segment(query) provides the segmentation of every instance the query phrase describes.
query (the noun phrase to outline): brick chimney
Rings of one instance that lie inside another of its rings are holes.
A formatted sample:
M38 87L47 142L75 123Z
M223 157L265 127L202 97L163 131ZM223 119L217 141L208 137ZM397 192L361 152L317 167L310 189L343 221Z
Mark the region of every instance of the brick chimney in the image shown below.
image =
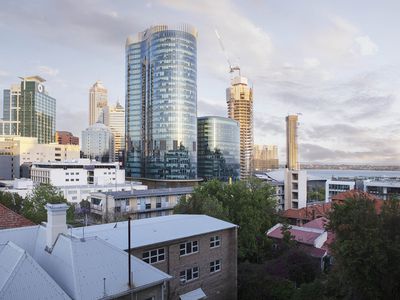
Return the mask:
M67 204L63 203L59 204L51 204L47 203L46 206L47 214L46 237L46 245L50 250L53 246L59 234L63 233L67 233L66 212L68 208Z

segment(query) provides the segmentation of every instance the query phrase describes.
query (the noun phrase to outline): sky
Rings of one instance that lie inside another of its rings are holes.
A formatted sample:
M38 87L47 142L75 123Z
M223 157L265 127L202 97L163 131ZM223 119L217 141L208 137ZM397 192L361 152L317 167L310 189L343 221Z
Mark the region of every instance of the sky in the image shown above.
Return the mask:
M155 24L193 24L198 30L198 116L209 115L227 116L225 92L230 83L231 75L224 55L215 34L217 28L231 62L240 65L242 75L247 77L254 90L254 112L255 144L278 144L281 162L285 161L285 115L300 113L299 138L300 162L344 163L400 164L400 100L400 34L399 1L339 0L292 1L252 0L242 1L220 0L146 0L78 0L2 0L0 12L0 91L17 82L19 76L39 75L47 80L45 84L49 94L57 99L57 130L68 130L79 136L88 125L88 90L96 80L102 80L109 92L109 103L125 102L125 39Z

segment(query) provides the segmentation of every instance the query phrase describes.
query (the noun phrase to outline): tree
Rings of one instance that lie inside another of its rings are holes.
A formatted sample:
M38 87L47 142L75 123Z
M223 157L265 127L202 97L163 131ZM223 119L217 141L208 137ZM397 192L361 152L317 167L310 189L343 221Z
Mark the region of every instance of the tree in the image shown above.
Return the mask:
M0 191L0 203L19 214L21 213L23 198L16 193L12 193Z
M387 200L383 206L382 212L376 211L374 201L362 196L352 199L347 199L343 205L335 204L329 216L329 229L335 233L335 241L332 247L335 260L334 272L336 277L337 290L344 290L347 298L354 299L400 299L400 271L399 267L400 261L400 208L398 200Z
M36 186L31 194L27 196L23 204L22 213L25 217L38 224L42 222L47 220L47 212L44 206L48 203L54 204L63 203L67 203L67 201L59 190L55 187L50 184L41 184ZM68 204L69 208L67 212L67 221L73 221L74 217L74 207Z
M274 191L272 187L266 183L256 179L252 179L247 182L237 181L230 185L216 180L212 180L202 184L194 190L193 194L188 198L182 198L180 202L174 209L175 213L196 214L204 214L231 222L238 225L238 255L240 260L247 260L255 262L261 262L266 257L267 250L270 246L270 241L266 238L265 231L272 226L276 219L276 200Z

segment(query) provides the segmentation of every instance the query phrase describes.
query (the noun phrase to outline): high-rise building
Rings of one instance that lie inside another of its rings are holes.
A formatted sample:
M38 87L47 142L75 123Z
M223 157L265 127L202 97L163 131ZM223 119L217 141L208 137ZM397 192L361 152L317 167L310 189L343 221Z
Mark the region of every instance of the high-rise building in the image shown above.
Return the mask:
M287 168L290 170L298 170L299 168L298 155L298 143L297 136L298 116L296 115L288 115L286 118L286 142L287 164Z
M109 127L114 137L114 145L115 161L119 161L121 151L125 150L125 110L118 101L115 106L106 106L104 109L104 124Z
M279 148L275 145L254 145L253 157L253 161L254 171L256 171L261 172L279 168L278 149Z
M65 145L71 144L72 145L79 145L79 137L74 136L71 132L65 131L56 131L56 141L58 144Z
M10 89L3 90L3 130L0 131L0 134L11 135L19 135L19 125L20 127L19 115L20 105L21 87L19 84L13 84Z
M23 77L21 83L21 93L19 103L20 108L19 111L19 119L20 123L19 128L19 135L26 137L37 137L39 143L53 143L55 140L56 116L56 99L49 96L43 84L45 80L38 76L32 76L28 77Z
M126 139L126 172L128 177L138 177L162 180L182 180L195 179L197 175L197 30L189 25L174 26L158 25L150 28L140 33L135 37L128 37L126 44Z
M81 150L83 154L83 158L87 158L94 159L100 162L113 162L114 158L114 153L113 146L114 144L113 139L113 135L108 127L100 122L90 126L82 132Z
M224 181L235 180L239 179L240 173L240 127L239 122L228 118L212 116L198 118L198 176L206 180L215 178Z
M237 76L232 79L230 87L226 89L226 96L228 108L228 117L237 121L240 123L240 179L246 179L251 176L252 167L253 145L254 136L253 135L253 90L249 87L247 78L239 76Z
M96 81L90 89L89 96L89 126L99 122L103 123L103 108L107 106L108 102L108 92L101 81Z

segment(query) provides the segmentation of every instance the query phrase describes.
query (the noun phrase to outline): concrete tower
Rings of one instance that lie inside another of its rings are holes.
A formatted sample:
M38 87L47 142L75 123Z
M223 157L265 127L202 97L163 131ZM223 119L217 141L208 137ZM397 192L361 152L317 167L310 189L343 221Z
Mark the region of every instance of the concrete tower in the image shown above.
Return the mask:
M103 108L107 106L108 102L108 91L103 85L101 81L96 81L90 89L89 96L89 126L95 124L96 122L100 122L103 123Z
M298 155L298 143L297 136L298 116L296 115L288 115L286 118L286 137L287 145L286 149L287 155L287 168L290 170L298 170L299 168Z
M104 124L109 127L114 137L114 147L115 161L119 161L120 153L125 147L125 110L123 106L122 107L118 101L115 106L106 106L104 109Z
M247 78L241 76L237 76L232 79L230 87L226 89L226 96L228 108L228 117L237 121L240 123L240 178L245 179L250 178L252 169L253 145L254 136L253 133L253 90L249 87Z

